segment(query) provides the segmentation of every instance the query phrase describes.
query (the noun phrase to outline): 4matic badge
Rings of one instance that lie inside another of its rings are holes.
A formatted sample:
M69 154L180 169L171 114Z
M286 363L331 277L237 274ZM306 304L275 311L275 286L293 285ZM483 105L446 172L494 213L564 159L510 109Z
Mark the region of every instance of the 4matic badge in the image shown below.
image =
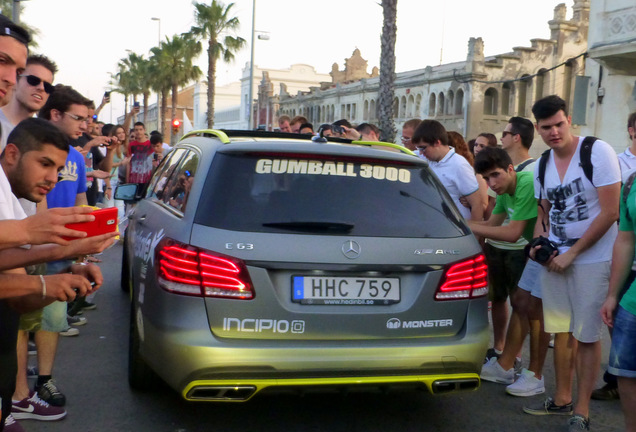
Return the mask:
M418 249L414 251L414 254L419 255L429 254L442 255L458 255L460 252L457 250L453 250L433 249Z

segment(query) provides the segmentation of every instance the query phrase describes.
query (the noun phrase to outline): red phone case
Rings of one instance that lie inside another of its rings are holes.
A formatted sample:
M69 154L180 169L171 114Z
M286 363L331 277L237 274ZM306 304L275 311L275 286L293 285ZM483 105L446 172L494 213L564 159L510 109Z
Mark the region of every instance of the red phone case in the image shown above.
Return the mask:
M70 229L87 232L87 237L96 236L116 231L117 229L118 209L114 207L96 210L90 214L95 215L95 221L90 222L67 224L66 227ZM74 240L79 239L72 237L62 237L66 240Z

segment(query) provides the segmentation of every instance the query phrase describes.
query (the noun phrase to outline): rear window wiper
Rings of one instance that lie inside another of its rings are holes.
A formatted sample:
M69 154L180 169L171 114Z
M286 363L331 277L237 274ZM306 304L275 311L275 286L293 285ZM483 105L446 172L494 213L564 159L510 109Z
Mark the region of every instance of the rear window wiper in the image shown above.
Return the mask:
M350 223L343 222L309 221L291 221L287 222L267 222L262 224L264 227L277 228L288 230L304 232L320 232L318 233L331 232L346 233L351 231L355 225Z

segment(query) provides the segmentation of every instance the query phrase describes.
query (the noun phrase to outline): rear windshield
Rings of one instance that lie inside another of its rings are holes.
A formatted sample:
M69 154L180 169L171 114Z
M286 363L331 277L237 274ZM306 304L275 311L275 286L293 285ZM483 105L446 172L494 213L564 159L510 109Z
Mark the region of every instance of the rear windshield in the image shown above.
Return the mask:
M447 195L431 172L426 168L406 163L401 164L383 160L282 154L230 154L218 153L215 157L202 192L195 218L195 223L212 227L237 231L277 233L312 233L383 237L417 237L442 238L463 236L469 232Z

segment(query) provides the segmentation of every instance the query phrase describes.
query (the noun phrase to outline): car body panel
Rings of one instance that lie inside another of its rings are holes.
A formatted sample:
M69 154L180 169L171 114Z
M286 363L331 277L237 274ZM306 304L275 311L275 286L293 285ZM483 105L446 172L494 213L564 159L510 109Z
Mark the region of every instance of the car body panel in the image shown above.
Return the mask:
M134 329L139 339L139 353L152 370L189 400L247 400L260 390L275 387L298 387L414 383L434 392L449 381L451 391L478 387L478 375L489 336L486 297L457 300L435 300L436 291L449 265L481 254L479 245L469 231L459 230L449 237L430 238L286 232L256 232L225 229L197 223L199 205L216 154L251 155L257 150L266 155L294 152L304 155L314 153L336 158L364 157L426 168L426 163L414 157L376 149L337 144L316 144L299 140L234 138L225 146L213 137L189 137L160 165L149 185L146 198L138 202L130 214L125 245L130 260ZM204 297L176 294L159 287L157 246L165 239L171 239L189 247L233 257L243 261L254 287L254 298L247 300ZM400 302L389 304L316 304L294 301L291 284L295 276L395 278L399 280ZM161 197L160 176L169 169L167 164L183 164L187 155L196 155L197 161L186 205L177 209ZM245 385L251 388L247 397L202 397L211 388L225 396L227 388ZM461 224L457 210L451 204L444 214ZM346 249L351 242L356 244L355 256L347 256ZM438 199L449 200L444 191ZM427 182L437 181L433 174Z

